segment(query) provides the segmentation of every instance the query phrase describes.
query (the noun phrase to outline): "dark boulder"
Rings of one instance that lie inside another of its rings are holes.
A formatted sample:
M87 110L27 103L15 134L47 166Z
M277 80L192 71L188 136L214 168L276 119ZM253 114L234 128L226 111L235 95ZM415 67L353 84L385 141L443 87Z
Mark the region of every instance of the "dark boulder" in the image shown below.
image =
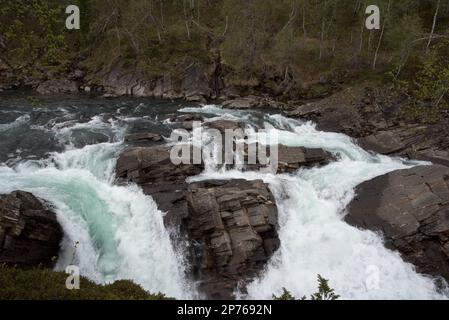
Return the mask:
M163 139L161 135L156 133L148 132L145 132L141 133L137 133L126 135L125 140L125 141L134 145L146 144L154 142L159 142L163 141Z
M29 193L21 191L16 191L6 195L0 195L0 263L4 263L8 265L16 265L20 267L33 267L38 266L51 267L59 251L59 245L63 235L61 228L57 221L55 213L45 208L41 201Z
M292 173L302 168L320 167L326 165L335 160L335 157L331 153L319 148L314 149L302 147L294 147L282 145L278 145L278 160L277 173ZM256 164L246 164L244 170L247 171L255 171L264 168L265 166L258 163ZM268 148L267 153L267 157L271 156L272 149ZM245 149L246 155L247 157L247 149Z
M259 103L257 99L253 98L240 98L236 99L224 101L222 104L223 106L224 107L228 109L248 109L257 107Z
M242 122L238 122L230 120L218 120L214 121L207 122L203 125L207 128L219 130L223 135L227 131L242 130L244 129L244 125Z
M175 124L174 125L175 128L179 128L184 129L189 131L192 130L194 121L195 122L203 122L204 120L203 116L202 116L198 114L182 114L184 115L179 115L171 118L170 121Z
M346 222L358 227L382 232L384 236L388 247L399 251L406 261L414 264L419 272L443 277L449 282L449 168L441 166L435 165L431 166L421 166L406 170L396 171L376 178L360 185L356 191L357 195L350 204L347 211Z
M293 147L282 145L278 145L278 173L290 172L294 172L300 168L308 168L318 166L323 166L328 164L335 159L333 155L327 152L322 149L313 149L301 147Z
M224 101L222 104L224 108L231 109L241 109L241 110L257 108L262 108L279 109L283 110L286 106L284 103L274 100L268 97L250 95L245 97L240 97L233 99Z

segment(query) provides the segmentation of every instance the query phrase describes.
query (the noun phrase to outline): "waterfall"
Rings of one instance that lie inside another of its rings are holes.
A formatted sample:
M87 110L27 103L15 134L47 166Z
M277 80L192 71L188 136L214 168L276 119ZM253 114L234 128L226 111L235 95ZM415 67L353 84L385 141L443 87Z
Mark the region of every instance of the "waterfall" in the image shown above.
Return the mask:
M144 195L138 186L114 186L114 170L116 158L123 147L123 138L126 127L104 120L100 117L94 117L91 121L84 123L72 122L68 125L55 125L50 127L59 143L65 145L65 151L50 153L46 159L22 161L13 168L4 165L0 167L0 193L8 193L18 189L30 192L52 204L65 234L61 247L61 253L56 266L56 270L64 270L67 265L74 264L80 267L81 274L98 283L109 283L119 279L131 279L150 292L162 292L169 296L180 298L192 298L192 291L185 277L182 259L173 247L163 222L163 214L151 197ZM73 146L73 133L81 128L92 131L103 130L112 137L111 142L88 145L78 149Z
M277 132L279 143L289 146L315 148L321 148L332 153L338 160L322 168L303 169L293 174L263 174L256 172L243 172L236 170L226 170L206 171L200 176L191 178L190 182L209 179L261 179L268 184L276 200L279 214L279 234L281 245L260 277L248 284L248 294L237 293L240 298L255 299L270 299L273 293L280 293L284 286L296 297L309 296L317 290L317 273L329 279L332 286L342 299L434 299L447 298L439 292L432 278L416 273L412 265L404 262L398 253L385 248L381 235L351 226L344 222L345 209L354 196L354 188L363 182L396 170L410 168L424 162L416 162L369 153L360 148L347 135L318 131L313 123L289 119L280 115L265 115L265 128L271 128L261 135L270 134L270 130ZM184 109L184 111L214 114L220 118L241 117L246 115L241 111L227 110L212 106L195 109Z
M136 185L120 186L114 184L114 170L116 159L125 146L124 135L134 123L144 128L170 127L172 122L160 115L168 109L177 111L178 105L156 109L142 103L132 108L122 104L112 105L103 102L97 109L87 104L32 109L19 106L3 110L0 128L0 148L8 156L0 166L0 194L17 190L28 191L49 202L53 207L65 233L56 269L63 270L69 263L80 266L81 274L99 283L107 283L120 279L130 279L152 292L161 292L177 298L196 298L195 291L185 274L184 258L172 245L163 223L164 213L158 210L156 203ZM417 273L411 265L403 261L398 253L385 248L381 235L350 226L344 222L345 208L354 196L354 189L358 184L394 170L409 168L420 163L368 153L343 134L321 132L311 123L260 112L229 110L210 105L201 107L190 107L178 110L182 112L201 113L209 117L209 121L220 119L243 121L251 128L255 140L264 141L265 136L275 132L283 145L325 149L337 157L335 162L320 168L302 169L292 174L274 174L225 169L208 162L203 173L188 180L193 181L209 179L261 179L268 184L276 200L279 214L279 234L281 245L260 276L248 284L247 293L236 292L241 299L268 299L284 287L298 297L315 292L317 287L317 273L330 280L330 284L343 299L437 299L446 297L438 292L433 279ZM257 131L258 126L267 129L263 133Z

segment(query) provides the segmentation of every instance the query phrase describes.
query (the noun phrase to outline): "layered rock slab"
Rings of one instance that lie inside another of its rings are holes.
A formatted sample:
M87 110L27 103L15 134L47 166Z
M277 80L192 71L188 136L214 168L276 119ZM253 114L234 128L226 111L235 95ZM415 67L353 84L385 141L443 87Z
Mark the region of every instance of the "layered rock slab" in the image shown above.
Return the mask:
M44 207L43 203L30 193L20 191L16 191L5 195L0 195L0 262L9 265L21 267L34 267L38 266L51 267L57 256L59 251L59 245L62 239L63 235L62 229L58 223L54 212Z
M182 248L185 252L191 268L189 273L198 284L199 290L205 298L222 299L232 299L237 289L245 290L245 284L260 273L274 252L279 248L278 225L278 214L273 195L263 181L229 180L224 181L218 180L187 183L188 178L199 174L204 170L204 165L186 164L174 165L170 158L171 146L156 146L131 148L119 157L116 169L117 177L125 182L133 182L139 185L145 193L152 196L161 211L165 212L164 221L176 246ZM327 164L332 159L332 155L320 149L295 148L279 145L279 172L291 173L302 167ZM207 122L207 126L220 130L239 127L240 123L228 121Z
M193 244L190 248L190 252L194 277L198 280L199 288L208 298L219 299L230 299L234 297L234 292L238 287L239 283L250 280L259 273L280 244L277 232L278 226L278 219L277 210L273 196L263 181L230 180L228 181L206 181L190 184L187 191L188 214L183 220L183 224Z
M449 282L449 168L443 166L433 165L415 167L411 169L392 172L361 184L356 190L357 195L350 204L348 208L348 213L345 219L348 223L361 228L382 232L385 238L387 247L398 250L406 261L414 264L419 272L443 277Z
M277 211L273 196L266 185L260 180L255 181L237 180L187 183L186 179L190 176L198 175L204 168L200 165L174 165L170 159L170 146L155 146L147 148L134 148L122 154L117 163L117 178L139 184L145 193L152 196L161 211L167 212L163 220L170 231L176 246L188 243L185 249L191 268L191 275L198 283L200 292L207 298L222 299L232 299L239 283L245 283L260 272L279 244L277 232Z

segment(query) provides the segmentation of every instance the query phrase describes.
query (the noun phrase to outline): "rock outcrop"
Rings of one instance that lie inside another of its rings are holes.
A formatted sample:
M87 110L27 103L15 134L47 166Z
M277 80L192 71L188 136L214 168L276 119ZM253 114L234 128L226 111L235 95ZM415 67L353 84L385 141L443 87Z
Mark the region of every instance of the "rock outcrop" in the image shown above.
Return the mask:
M173 241L178 246L189 243L184 249L188 254L193 276L198 282L199 288L206 298L225 299L233 298L233 293L240 284L244 291L244 283L258 274L279 246L279 240L277 232L277 211L273 195L262 181L231 180L225 181L209 181L186 183L188 177L200 174L203 170L203 165L186 164L174 165L170 158L171 146L154 146L133 148L123 153L118 160L116 170L117 177L124 182L133 182L139 184L145 193L152 196L162 211L166 212L164 219L166 225L171 232ZM292 148L280 145L279 150L279 172L292 172L303 166L307 167L326 164L332 159L332 155L320 149ZM208 122L207 125L219 130L239 128L240 123L229 121ZM180 122L193 120L189 115Z
M320 130L344 133L358 140L358 142L364 149L387 155L396 155L412 159L431 161L438 164L449 166L449 137L446 133L449 122L448 118L441 117L435 122L422 122L409 120L400 116L401 106L407 105L408 100L384 88L375 89L361 86L347 89L322 100L298 106L294 105L285 113L289 116L314 121Z
M160 134L148 132L144 132L142 133L138 133L130 134L126 135L125 140L128 143L134 145L145 145L153 143L162 142L163 140L162 136Z
M21 191L15 191L10 194L4 195L0 195L0 264L4 263L8 265L16 265L20 267L33 267L39 265L49 267L53 264L54 258L57 257L59 250L59 245L63 235L61 228L57 221L55 213L45 208L41 201L29 193Z
M174 165L170 158L170 147L166 146L154 146L146 148L140 147L131 149L121 154L117 162L116 169L116 174L119 179L126 182L132 182L140 185L145 193L151 195L158 205L161 210L167 212L165 219L168 227L179 230L182 220L187 214L187 209L186 194L188 185L186 179L190 176L194 176L200 174L203 169L203 165L186 164Z
M202 165L186 164L182 164L176 165L171 161L170 156L171 146L155 146L147 148L142 147L133 148L123 153L118 159L116 169L117 177L122 178L135 183L146 186L153 186L157 187L164 183L180 185L184 184L187 177L196 175L202 172Z
M185 180L190 176L198 175L203 169L202 165L174 165L170 159L170 146L156 146L146 148L134 148L122 154L118 160L116 170L118 179L139 184L145 193L151 195L162 211L167 212L164 219L167 227L177 232L171 232L173 241L178 246L188 241L187 251L192 269L192 276L199 282L200 290L207 298L232 298L239 282L244 282L257 274L280 244L277 234L277 211L272 194L262 181L249 181L239 180L198 182L189 184Z
M198 281L200 292L204 293L207 298L218 299L232 299L239 283L244 287L244 283L259 273L272 255L279 247L277 210L273 196L263 181L230 180L228 181L207 181L194 183L189 185L187 194L188 214L183 220L183 226L187 231L188 237L191 241L190 252L194 278Z
M351 224L358 227L382 232L386 240L387 247L398 250L406 261L413 263L419 272L443 277L449 282L449 168L442 166L434 165L432 166L421 166L406 170L396 171L376 178L360 185L356 191L357 195L348 207L346 221Z
M301 147L291 147L283 145L278 145L278 173L293 172L301 168L308 168L318 166L323 166L328 164L332 161L335 160L333 155L327 152L322 149L312 149Z
M127 95L142 97L146 97L170 99L175 99L182 98L188 101L205 102L207 98L212 98L212 91L209 85L209 75L205 72L205 68L198 62L194 62L187 66L179 66L183 73L178 77L174 77L168 73L157 75L149 75L133 66L117 65L107 70L101 70L94 74L87 76L85 80L86 86L94 88L106 97L115 97Z
M48 80L41 83L37 86L36 91L41 94L57 94L70 93L74 93L78 92L78 86L76 82L68 79L55 79L53 80Z
M281 109L281 110L285 108L285 104L283 103L264 96L258 96L251 95L243 97L239 97L229 100L224 101L222 104L224 108L231 109L245 109L264 108Z

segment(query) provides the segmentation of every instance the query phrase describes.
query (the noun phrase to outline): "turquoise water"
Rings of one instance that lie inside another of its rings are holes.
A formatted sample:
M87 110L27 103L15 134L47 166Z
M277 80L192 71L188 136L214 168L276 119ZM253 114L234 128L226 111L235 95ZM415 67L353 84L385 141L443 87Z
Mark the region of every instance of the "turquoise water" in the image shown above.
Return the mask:
M446 298L437 288L432 278L416 273L412 265L405 263L398 253L385 249L381 235L351 227L344 222L344 209L354 196L354 188L362 182L391 171L425 163L412 162L368 153L359 147L348 137L341 134L321 132L312 124L262 112L226 110L216 106L197 106L183 103L137 99L124 99L110 100L80 96L40 97L41 106L31 107L24 95L0 96L0 193L7 193L18 189L28 191L45 200L53 207L65 233L56 268L61 270L70 264L79 265L82 274L99 283L106 283L121 279L131 279L151 292L162 292L177 298L198 298L194 286L186 275L185 255L173 246L163 222L164 213L158 209L156 203L137 186L119 186L115 184L114 170L117 157L126 146L124 136L131 132L157 131L168 138L172 128L170 118L182 112L201 113L212 119L243 120L252 128L262 126L268 130L264 133L254 133L254 139L262 141L266 136L275 133L281 144L325 149L334 154L338 160L326 166L279 175L223 169L209 163L202 174L189 180L242 178L265 180L276 198L279 214L281 247L268 264L261 276L248 284L248 294L236 292L242 298L269 299L284 286L296 296L308 295L316 291L316 277L318 273L331 280L331 285L344 299L435 299ZM374 287L368 283L373 269L378 277Z

